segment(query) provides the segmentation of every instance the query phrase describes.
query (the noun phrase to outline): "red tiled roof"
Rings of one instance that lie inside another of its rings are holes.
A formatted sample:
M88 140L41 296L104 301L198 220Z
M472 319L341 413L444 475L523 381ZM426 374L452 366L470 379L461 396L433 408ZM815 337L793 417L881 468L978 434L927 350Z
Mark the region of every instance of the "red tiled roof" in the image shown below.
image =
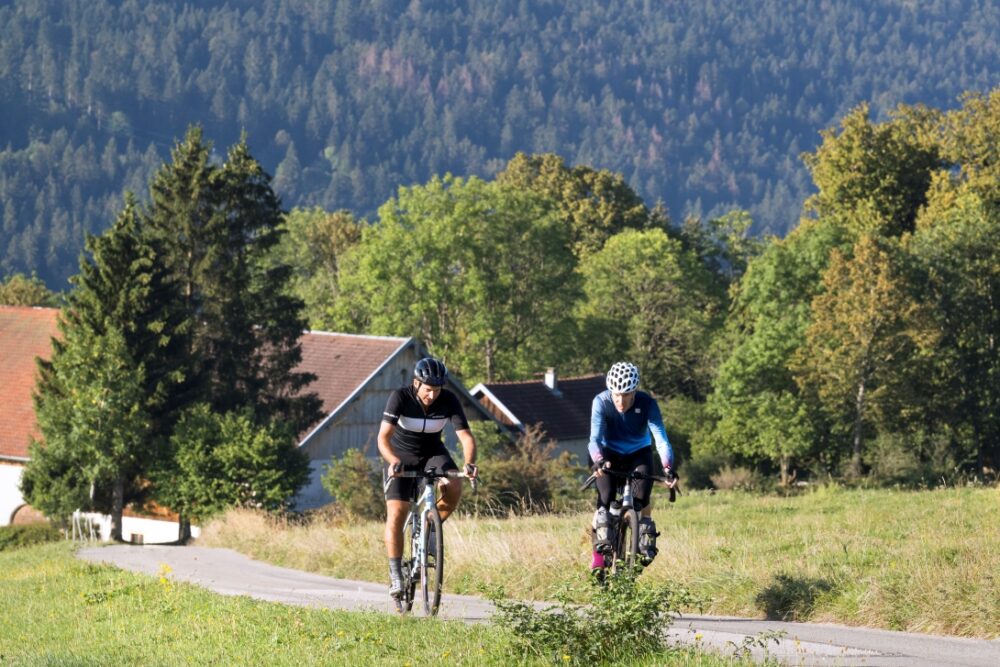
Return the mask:
M32 437L38 437L32 395L36 377L36 357L48 358L51 353L51 337L58 335L57 323L58 309L9 306L0 306L0 457L26 458L28 454L28 445Z
M324 418L333 411L364 382L409 339L321 332L307 332L301 337L302 361L296 370L315 374L318 378L306 388L305 392L316 392L323 401Z
M58 334L57 321L58 309L0 306L0 457L26 458L30 437L38 437L32 397L36 374L35 356L47 358L51 352L51 337ZM323 402L324 417L334 410L410 339L307 331L302 338L302 360L297 370L313 373L318 377L305 391L317 393Z
M517 382L490 383L483 385L499 402L525 426L539 424L548 437L558 440L585 438L589 436L591 407L594 397L606 388L604 374L572 378L558 378L556 385L557 391L553 391L541 380ZM490 402L487 396L477 396L483 404L489 407Z

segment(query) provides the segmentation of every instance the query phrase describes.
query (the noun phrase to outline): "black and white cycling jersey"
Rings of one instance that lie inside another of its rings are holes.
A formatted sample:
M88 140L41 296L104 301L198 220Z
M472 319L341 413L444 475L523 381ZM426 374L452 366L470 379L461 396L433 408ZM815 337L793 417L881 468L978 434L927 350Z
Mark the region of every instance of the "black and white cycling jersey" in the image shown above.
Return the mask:
M402 387L392 392L387 402L382 420L395 426L391 441L393 448L399 454L410 454L418 456L427 456L440 450L443 444L442 431L450 420L456 432L469 428L463 409L457 397L447 389L442 390L433 403L425 408L416 396L416 391L412 385Z

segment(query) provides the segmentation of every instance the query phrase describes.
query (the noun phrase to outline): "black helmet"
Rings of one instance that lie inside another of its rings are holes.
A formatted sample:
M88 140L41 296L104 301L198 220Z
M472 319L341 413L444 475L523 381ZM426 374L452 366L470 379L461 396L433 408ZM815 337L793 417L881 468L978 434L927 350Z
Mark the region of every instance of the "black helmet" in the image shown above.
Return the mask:
M414 370L414 377L422 383L434 386L443 386L447 380L448 372L444 364L440 361L431 357L426 357L419 360L416 364Z

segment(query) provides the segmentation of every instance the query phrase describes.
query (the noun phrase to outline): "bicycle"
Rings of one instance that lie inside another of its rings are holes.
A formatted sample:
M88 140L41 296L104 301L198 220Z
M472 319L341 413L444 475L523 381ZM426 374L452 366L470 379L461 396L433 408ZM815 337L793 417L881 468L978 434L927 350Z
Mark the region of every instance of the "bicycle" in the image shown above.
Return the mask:
M639 526L639 513L635 508L633 502L632 481L650 479L667 483L678 479L675 475L672 479L662 475L647 474L636 471L625 472L605 467L602 474L610 474L618 479L613 500L609 509L609 535L611 539L612 552L607 567L613 574L623 569L631 569L635 567L638 555L640 539ZM581 492L595 483L597 476L595 471L580 488ZM674 503L679 490L676 484L670 487L669 502Z
M444 557L442 522L436 504L436 489L438 481L468 477L475 493L478 479L471 478L465 473L457 470L439 471L434 467L423 471L401 471L387 477L385 483L385 491L392 478L416 478L425 480L424 487L419 497L410 501L410 510L403 529L402 579L403 585L402 596L396 602L397 612L409 613L415 600L416 586L420 582L424 611L428 615L436 615L440 605L443 581ZM433 554L427 553L431 530L436 537Z

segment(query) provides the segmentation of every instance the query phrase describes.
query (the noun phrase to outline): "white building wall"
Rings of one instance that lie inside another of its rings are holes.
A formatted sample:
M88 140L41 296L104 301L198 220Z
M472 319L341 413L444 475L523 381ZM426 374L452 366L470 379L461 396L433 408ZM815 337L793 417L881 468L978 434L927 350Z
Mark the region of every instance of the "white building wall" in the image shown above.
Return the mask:
M14 512L25 502L19 488L23 465L0 462L0 526L10 525Z
M179 528L177 522L140 517L124 516L122 520L122 537L125 542L129 542L145 544L160 544L176 542L178 538ZM111 519L110 515L95 513L82 513L82 517L92 522L96 539L103 541L110 541L111 527ZM197 538L200 534L200 526L191 525L191 533L193 538Z
M564 451L568 452L575 457L579 465L587 465L589 453L588 451L589 437L571 440L561 440L557 442L554 454L558 455Z

